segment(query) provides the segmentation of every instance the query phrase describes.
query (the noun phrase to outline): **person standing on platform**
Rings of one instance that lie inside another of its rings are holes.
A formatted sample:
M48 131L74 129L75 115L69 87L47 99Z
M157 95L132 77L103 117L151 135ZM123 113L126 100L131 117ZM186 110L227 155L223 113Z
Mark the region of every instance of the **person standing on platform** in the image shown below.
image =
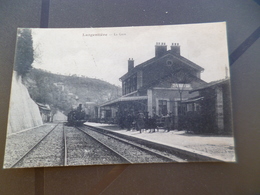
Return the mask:
M145 117L143 113L141 112L139 112L137 116L137 122L136 120L137 130L141 131L140 132L141 134L143 127L144 129L144 119Z
M171 117L168 113L165 117L165 120L164 125L165 131L169 132L171 128Z
M133 120L133 118L131 114L129 112L126 118L126 125L127 131L130 131L132 126Z

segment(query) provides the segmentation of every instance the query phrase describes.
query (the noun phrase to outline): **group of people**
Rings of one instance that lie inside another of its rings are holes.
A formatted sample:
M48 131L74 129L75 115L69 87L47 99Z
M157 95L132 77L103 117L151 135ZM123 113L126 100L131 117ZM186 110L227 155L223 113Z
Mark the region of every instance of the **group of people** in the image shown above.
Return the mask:
M170 113L164 116L159 116L155 114L154 113L152 117L147 113L144 113L139 111L136 115L129 113L125 115L121 115L119 116L119 120L118 122L120 127L124 129L125 128L128 130L126 131L135 130L140 131L141 134L143 130L150 130L151 133L159 130L159 128L164 128L164 130L168 132L172 129L174 120L173 119L173 115Z

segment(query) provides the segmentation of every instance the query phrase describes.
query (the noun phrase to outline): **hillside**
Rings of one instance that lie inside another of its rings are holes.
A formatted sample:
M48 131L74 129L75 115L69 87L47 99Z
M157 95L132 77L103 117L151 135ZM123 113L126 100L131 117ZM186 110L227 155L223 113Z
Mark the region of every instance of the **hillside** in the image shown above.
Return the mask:
M23 80L23 82L26 86L32 99L38 103L47 104L51 106L52 110L60 110L65 112L65 114L69 112L72 108L76 106L80 103L84 104L86 102L94 102L98 104L106 101L114 99L121 96L121 88L111 84L107 82L96 79L85 77L79 77L75 75L67 76L55 74L38 69L32 69Z

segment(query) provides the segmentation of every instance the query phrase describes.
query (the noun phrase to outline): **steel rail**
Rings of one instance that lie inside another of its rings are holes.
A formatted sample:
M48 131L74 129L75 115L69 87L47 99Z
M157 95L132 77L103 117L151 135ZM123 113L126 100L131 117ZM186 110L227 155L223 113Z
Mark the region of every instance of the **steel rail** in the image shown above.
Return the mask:
M59 123L54 127L44 136L35 144L27 151L29 152L26 152L23 156L10 166L10 168L13 168L20 162L32 151L47 137L52 131L53 133L53 131L59 124Z
M126 161L131 164L133 164L133 162L128 159L127 158L123 156L119 153L110 147L108 146L104 143L100 141L88 133L81 129L77 127L74 127L77 129L87 135L92 138L99 143L107 148L114 153L115 153Z
M142 145L141 144L139 145L137 144L125 139L117 137L114 135L105 134L108 136L122 142L138 148L142 150L151 154L155 154L158 157L165 158L165 159L170 161L173 162L186 162L183 159L179 160L174 159L170 157L155 151L148 148L143 148L148 146ZM176 158L178 158L177 156Z
M117 137L114 135L110 135L110 134L98 131L97 132L98 127L97 129L92 127L92 128L87 127L90 129L96 132L109 137L112 138L113 138L126 144L128 144L139 149L156 156L167 160L171 162L186 162L186 161L178 157L175 157L181 160L177 160L160 153L147 148L145 148L137 144L136 144L129 140ZM143 146L147 147L144 145L143 145Z
M68 153L67 148L67 143L66 134L64 126L64 123L63 125L63 135L64 149L64 166L67 166L67 151Z

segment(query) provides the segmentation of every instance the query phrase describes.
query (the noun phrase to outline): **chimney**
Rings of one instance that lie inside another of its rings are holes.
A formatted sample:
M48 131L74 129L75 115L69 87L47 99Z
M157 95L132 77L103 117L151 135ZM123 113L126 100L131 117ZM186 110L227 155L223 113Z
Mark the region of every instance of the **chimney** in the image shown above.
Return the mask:
M164 43L159 43L157 42L155 46L155 57L160 57L164 55L166 53L167 49L167 45Z
M172 53L179 55L180 55L180 47L179 43L172 43L171 48Z
M129 58L128 63L128 72L130 72L134 67L134 62L133 58L131 58L133 59Z

